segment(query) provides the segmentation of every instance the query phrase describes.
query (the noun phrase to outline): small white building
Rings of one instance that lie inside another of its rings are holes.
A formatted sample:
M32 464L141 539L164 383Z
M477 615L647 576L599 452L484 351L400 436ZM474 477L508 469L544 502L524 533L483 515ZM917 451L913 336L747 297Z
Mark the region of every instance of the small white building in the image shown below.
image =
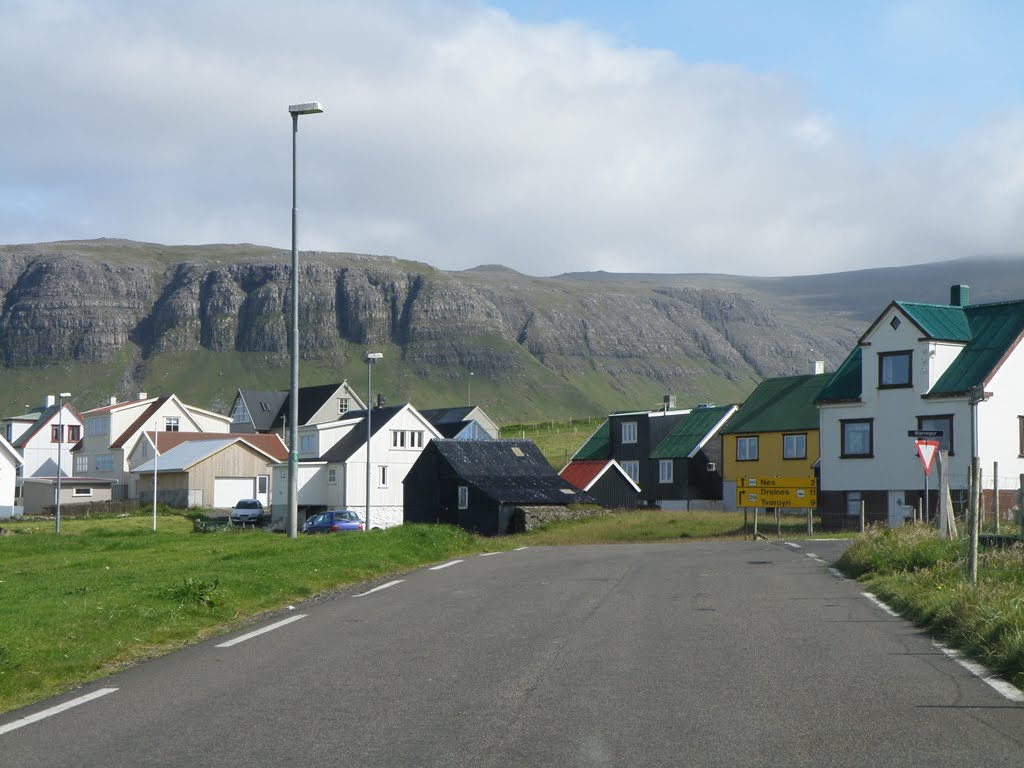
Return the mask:
M332 422L307 425L299 429L298 503L301 518L328 509L349 508L357 511L365 518L367 455L367 412L362 410L348 412L345 418ZM409 403L401 406L372 409L370 419L371 436L370 443L370 528L384 528L401 524L403 520L403 480L429 440L441 437L436 428ZM287 462L274 465L272 526L282 530L287 527L288 501Z
M972 457L972 427L976 423L978 453L983 471L982 489L993 490L992 468L997 462L1000 475L1015 480L1024 470L1024 381L1024 301L970 305L967 286L953 286L949 305L893 301L875 320L818 395L820 423L820 466L819 507L825 524L840 528L843 521L858 517L862 501L869 521L897 525L911 518L924 493L925 476L911 431L941 431L940 449L950 452L946 470L953 493L966 488ZM937 510L938 486L934 471L929 481L929 510Z
M0 435L0 519L8 519L12 517L20 517L22 513L22 507L15 504L16 485L18 478L18 468L21 464L21 458L17 451L8 440Z
M73 470L71 450L81 439L83 422L79 413L66 402L60 403L55 395L47 395L44 404L17 416L10 416L3 419L3 436L21 455L22 467L18 482L18 496L25 478L46 477L56 477L59 471L62 477L70 476Z

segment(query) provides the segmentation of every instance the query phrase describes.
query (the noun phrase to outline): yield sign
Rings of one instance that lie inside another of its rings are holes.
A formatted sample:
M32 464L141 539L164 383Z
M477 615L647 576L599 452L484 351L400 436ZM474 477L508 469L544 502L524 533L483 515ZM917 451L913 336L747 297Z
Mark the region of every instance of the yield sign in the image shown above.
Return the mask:
M915 442L920 459L924 468L925 474L929 475L935 452L939 446L939 442L931 440L916 440Z

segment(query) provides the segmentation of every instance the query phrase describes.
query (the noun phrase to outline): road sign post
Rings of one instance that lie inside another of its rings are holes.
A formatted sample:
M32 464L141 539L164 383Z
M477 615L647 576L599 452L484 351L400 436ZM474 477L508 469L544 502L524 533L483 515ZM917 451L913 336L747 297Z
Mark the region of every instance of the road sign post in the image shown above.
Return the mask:
M930 520L929 481L931 466L936 452L939 448L941 439L944 435L944 430L922 430L908 430L908 437L914 438L918 454L923 466L925 475L924 482L925 487L924 500L924 517L926 522Z

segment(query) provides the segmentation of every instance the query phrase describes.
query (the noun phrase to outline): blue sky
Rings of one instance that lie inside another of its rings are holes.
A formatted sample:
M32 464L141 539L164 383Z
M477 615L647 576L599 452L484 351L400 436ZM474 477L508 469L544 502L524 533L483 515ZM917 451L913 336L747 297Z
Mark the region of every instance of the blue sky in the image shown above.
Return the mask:
M555 0L174 0L0 0L0 63L9 110L0 125L0 239L7 243L114 237L171 244L248 242L287 249L290 243L291 137L286 105L317 99L326 112L302 119L300 131L300 248L390 255L453 271L496 262L533 275L576 271L715 272L757 275L808 274L987 255L1019 256L1024 250L1024 62L1018 51L1024 4L951 0L787 2L559 2Z

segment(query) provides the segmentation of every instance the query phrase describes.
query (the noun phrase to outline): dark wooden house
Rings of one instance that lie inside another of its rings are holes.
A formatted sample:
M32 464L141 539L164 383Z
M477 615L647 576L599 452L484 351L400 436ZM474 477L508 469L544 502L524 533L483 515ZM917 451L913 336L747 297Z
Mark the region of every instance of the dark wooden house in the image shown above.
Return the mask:
M640 506L641 489L625 472L614 459L602 460L578 460L570 462L559 474L563 479L592 496L601 506L610 509L632 509Z
M526 510L532 507L566 506L573 503L595 503L593 498L564 480L556 473L533 442L528 440L469 441L465 440L431 440L411 468L404 481L404 522L409 523L440 523L451 524L486 535L502 535L524 530Z

